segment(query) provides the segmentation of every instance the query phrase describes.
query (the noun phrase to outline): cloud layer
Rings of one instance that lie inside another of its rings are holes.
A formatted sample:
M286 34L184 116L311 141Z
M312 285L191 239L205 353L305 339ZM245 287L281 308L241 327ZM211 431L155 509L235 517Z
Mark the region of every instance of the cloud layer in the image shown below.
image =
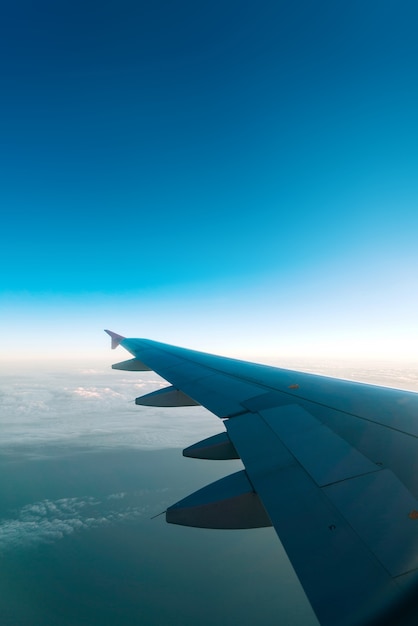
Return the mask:
M217 418L201 407L165 408L138 407L134 403L134 398L167 384L152 372L141 375L122 372L90 369L31 373L5 376L0 383L0 426L2 446L37 446L51 443L92 447L112 447L125 446L146 449L177 448L186 446L222 430L223 426ZM418 391L418 368L372 367L357 367L339 363L312 361L281 363L286 367L372 383Z
M134 398L167 384L152 373L143 378L112 372L96 370L80 371L73 370L68 372L36 373L5 376L0 383L0 428L2 435L2 445L35 445L49 443L61 443L105 447L124 446L154 449L169 447L181 447L223 429L218 419L200 407L190 407L170 409L139 407L134 404Z

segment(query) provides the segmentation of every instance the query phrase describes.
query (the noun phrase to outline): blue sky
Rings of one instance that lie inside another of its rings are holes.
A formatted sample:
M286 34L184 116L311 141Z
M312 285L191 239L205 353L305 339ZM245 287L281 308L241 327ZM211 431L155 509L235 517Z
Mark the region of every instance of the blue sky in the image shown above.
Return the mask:
M2 228L0 298L3 335L1 351L6 358L103 355L108 343L101 330L107 326L125 335L140 336L250 358L285 354L416 359L418 348L416 313L418 301L418 80L417 6L415 2L233 2L87 2L18 2L2 8L0 46L2 94L0 103Z

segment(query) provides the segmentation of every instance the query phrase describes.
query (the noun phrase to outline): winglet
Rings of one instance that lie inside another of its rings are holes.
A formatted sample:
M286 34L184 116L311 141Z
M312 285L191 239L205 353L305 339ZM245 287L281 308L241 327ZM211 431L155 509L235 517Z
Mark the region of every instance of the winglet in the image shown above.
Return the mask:
M121 341L126 338L109 330L104 329L106 330L105 331L111 338L111 348L114 349L118 347L121 342Z

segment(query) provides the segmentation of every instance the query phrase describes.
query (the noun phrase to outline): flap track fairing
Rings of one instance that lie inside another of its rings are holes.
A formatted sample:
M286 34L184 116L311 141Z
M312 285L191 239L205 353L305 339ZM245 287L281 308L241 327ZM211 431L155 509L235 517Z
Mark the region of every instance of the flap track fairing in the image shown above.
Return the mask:
M218 529L245 529L271 526L271 521L262 504L257 494L254 491L244 469L206 486L168 508L166 512L166 522L175 524L194 527Z
M188 447L183 450L183 456L192 458L218 460L223 460L238 459L240 458L233 445L226 431L223 432L200 441Z
M134 358L121 362L112 365L112 369L128 371L153 371L139 359Z
M199 406L199 403L195 401L183 392L172 386L168 386L137 398L136 397L135 404L144 406L163 407L174 407L195 406Z

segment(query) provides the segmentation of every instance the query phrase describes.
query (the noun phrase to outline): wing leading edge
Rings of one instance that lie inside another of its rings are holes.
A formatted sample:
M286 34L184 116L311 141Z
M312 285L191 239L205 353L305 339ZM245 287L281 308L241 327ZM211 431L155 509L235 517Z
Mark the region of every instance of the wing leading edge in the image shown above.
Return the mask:
M152 406L183 406L200 404L223 420L226 430L185 450L184 456L210 459L241 458L245 469L202 489L169 508L166 513L166 521L185 525L218 528L246 528L273 525L286 551L320 623L324 626L350 626L373 623L386 624L399 623L406 610L415 611L414 597L418 568L418 394L264 366L198 352L143 339L128 339L106 330L112 338L112 348L121 345L135 357L120 369L151 369L170 383L170 387L136 400L137 404Z

